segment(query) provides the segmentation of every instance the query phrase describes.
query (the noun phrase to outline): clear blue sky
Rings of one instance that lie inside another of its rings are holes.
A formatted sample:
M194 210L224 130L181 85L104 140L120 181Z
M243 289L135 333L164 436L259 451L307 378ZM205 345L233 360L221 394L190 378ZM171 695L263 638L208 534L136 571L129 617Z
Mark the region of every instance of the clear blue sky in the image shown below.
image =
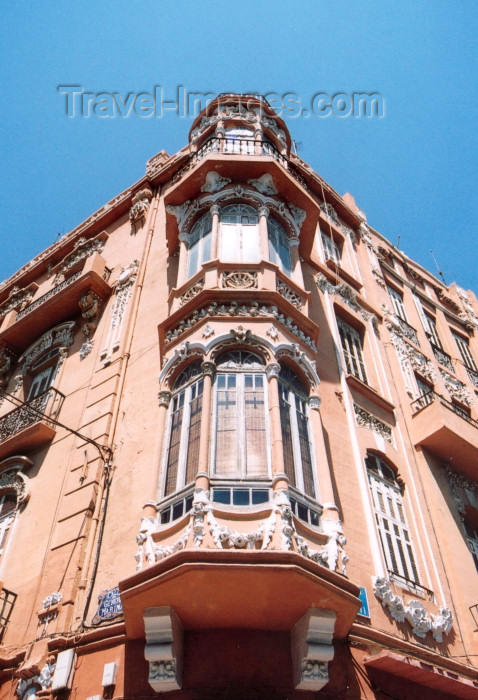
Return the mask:
M2 124L1 193L2 255L0 259L0 280L5 278L142 175L147 159L163 148L172 154L185 144L191 120L169 113L162 118L141 118L134 113L127 118L66 117L64 97L57 92L57 85L79 85L89 92L150 92L159 84L172 99L178 84L193 92L295 92L305 104L315 93L379 92L386 99L384 118L296 117L286 121L299 146L299 154L341 193L352 192L371 225L425 267L436 273L431 247L447 280L477 290L476 260L477 180L477 0L390 0L386 3L378 0L247 0L233 4L211 0L76 1L3 3L1 28L3 84L0 116Z

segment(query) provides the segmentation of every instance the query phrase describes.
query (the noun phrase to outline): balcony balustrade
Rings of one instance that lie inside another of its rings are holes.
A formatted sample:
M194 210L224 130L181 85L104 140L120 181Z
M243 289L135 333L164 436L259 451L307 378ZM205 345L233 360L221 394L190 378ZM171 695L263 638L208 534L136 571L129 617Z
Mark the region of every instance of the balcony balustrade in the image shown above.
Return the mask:
M466 370L468 374L470 380L475 388L478 388L478 372L475 370L465 365Z
M394 319L402 332L403 336L419 347L420 345L418 337L417 332L414 328L403 319L397 315L395 315Z
M51 440L57 432L51 421L57 418L65 396L53 387L49 389L31 400L0 417L0 459L18 448L32 448L37 447Z
M432 342L431 343L432 350L436 359L440 364L448 369L453 372L455 371L450 355L445 352L438 346Z
M433 391L429 391L416 399L411 405L413 413L411 428L413 443L424 447L447 462L451 461L456 468L471 478L476 480L478 476L478 422L471 417L466 410Z

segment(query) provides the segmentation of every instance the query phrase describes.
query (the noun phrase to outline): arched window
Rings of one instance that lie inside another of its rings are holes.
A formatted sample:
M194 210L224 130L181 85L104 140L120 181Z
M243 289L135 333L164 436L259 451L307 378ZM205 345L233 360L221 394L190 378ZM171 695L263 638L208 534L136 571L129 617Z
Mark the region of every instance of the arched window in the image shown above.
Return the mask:
M243 350L227 352L217 360L217 373L215 387L215 476L227 478L247 478L268 477L270 460L267 436L267 397L264 361L253 353Z
M288 366L283 365L279 374L279 389L280 411L285 472L289 480L289 484L315 499L315 492L310 434L308 422L307 399L307 392L299 378Z
M286 274L290 276L292 271L289 237L281 225L274 219L274 218L268 217L268 234L269 256L269 260L274 263Z
M188 278L194 275L200 268L203 263L209 261L211 256L212 222L212 218L209 212L199 219L193 226L189 235L188 258Z
M365 460L379 534L388 572L417 583L419 579L408 525L404 511L401 490L394 470L389 466L377 455L369 453Z
M259 262L260 258L259 235L259 220L258 213L253 207L243 204L232 204L221 210L220 217L219 246L219 255L222 262Z
M201 363L198 361L191 364L177 377L173 387L174 393L171 401L169 438L166 461L166 478L164 490L164 495L168 496L194 480L196 475L199 452L203 386Z

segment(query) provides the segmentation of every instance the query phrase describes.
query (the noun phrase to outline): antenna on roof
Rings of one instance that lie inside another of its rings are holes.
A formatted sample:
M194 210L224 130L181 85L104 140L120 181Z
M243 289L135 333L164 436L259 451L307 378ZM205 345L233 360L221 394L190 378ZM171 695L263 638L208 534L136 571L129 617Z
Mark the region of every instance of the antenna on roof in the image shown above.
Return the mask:
M400 234L398 234L397 239L397 243L396 248L399 249L400 241Z
M434 255L433 250L430 249L430 254L431 252L432 257L437 269L438 273L442 280L445 285L446 285L446 283L444 275L440 268Z

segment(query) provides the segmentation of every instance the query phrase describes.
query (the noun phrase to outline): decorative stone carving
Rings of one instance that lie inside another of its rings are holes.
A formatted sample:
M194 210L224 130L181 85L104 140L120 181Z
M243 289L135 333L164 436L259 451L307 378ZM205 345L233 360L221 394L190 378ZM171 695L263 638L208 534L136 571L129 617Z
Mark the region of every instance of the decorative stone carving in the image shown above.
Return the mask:
M46 301L51 298L64 289L81 276L82 270L78 270L52 289L21 310L18 314L16 320L18 320L30 313L41 305Z
M354 291L350 286L344 283L341 283L337 285L332 285L323 273L318 273L315 279L318 287L323 293L327 292L330 294L336 294L351 308L362 316L366 322L372 322L374 328L377 328L379 323L378 319L375 314L371 313L360 304Z
M144 612L145 637L146 635L145 657L149 664L149 673L148 682L156 693L182 689L183 641L183 628L173 608L169 606L146 608Z
M412 268L406 263L404 261L403 266L404 271L410 276L410 277L423 286L425 285L426 281L424 277L422 276Z
M300 295L296 292L289 286L281 280L277 278L277 291L294 306L299 309L301 309L303 305L303 301Z
M474 503L478 504L478 483L469 479L458 473L452 470L448 464L445 464L444 467L447 478L454 498L457 504L457 509L463 521L466 512L465 507L465 500L475 507Z
M184 229L184 224L190 208L191 203L190 200L186 200L185 202L179 205L168 205L166 208L167 212L175 216L180 230Z
M277 330L277 329L272 326L270 328L266 330L266 335L268 335L271 339L271 340L275 341L279 338L279 334Z
M216 302L211 302L208 307L203 307L194 311L191 316L182 319L175 328L167 331L166 336L165 343L169 344L178 338L185 332L196 325L196 324L209 316L235 316L264 317L271 316L286 329L316 352L316 346L312 339L303 332L293 321L292 317L286 317L278 311L277 306L265 306L259 307L258 302L252 302L239 306L238 302L232 301L228 306L224 305L220 305Z
M28 306L34 294L33 289L21 289L14 285L7 299L0 308L0 319L4 317L8 313L13 310L21 311Z
M270 362L266 367L265 369L267 378L269 380L274 377L274 378L278 378L279 376L280 370L281 368L279 363L275 362Z
M300 230L302 224L306 217L306 211L290 203L288 205L291 212L294 220L299 230Z
M214 328L208 324L204 327L204 328L202 332L202 336L207 339L215 334Z
M361 407L354 403L354 409L357 425L375 432L390 443L392 442L392 427L384 423Z
M145 187L135 194L132 200L132 206L129 212L129 217L133 227L133 233L136 229L136 224L143 221L149 208L153 195L152 191L149 187Z
M206 176L205 181L201 188L202 192L214 193L222 189L226 186L231 183L231 178L223 177L216 171L209 171Z
M22 698L27 690L32 686L39 685L42 691L47 691L51 686L53 675L55 668L55 663L53 663L53 657L52 657L46 661L40 672L40 673L30 678L24 678L20 679L17 685L16 691L15 691L18 698Z
M245 289L258 288L258 273L254 271L250 272L248 271L234 271L232 272L222 272L222 276L221 280L223 288L233 288L235 289L240 288Z
M75 267L83 260L96 253L100 253L104 247L106 239L106 233L101 236L93 239L87 239L83 237L78 238L74 245L72 253L65 257L58 270L53 281L54 288L55 287L65 280L65 277L69 270Z
M17 499L17 507L28 499L29 495L28 483L27 478L20 472L12 470L9 470L0 475L0 494L9 491L14 491Z
M204 375L211 377L211 379L213 379L215 375L216 371L216 367L214 363L209 361L205 361L201 364L201 368Z
M275 195L279 193L275 185L273 178L269 173L266 173L260 177L256 179L251 179L247 181L251 185L260 192L266 195Z
M97 326L97 320L101 299L96 293L91 290L89 290L83 294L78 303L81 310L82 318L86 321L83 325L82 329L88 340L94 332Z
M238 325L237 329L231 329L230 332L237 343L244 343L248 340L251 333L250 329L245 329L242 325Z
M74 322L67 322L52 329L43 334L40 339L27 349L27 350L19 359L19 363L22 367L22 376L27 370L44 351L56 346L67 348L73 343L73 330Z
M168 409L172 395L173 394L169 391L165 390L158 392L158 405L164 407Z
M445 607L440 607L440 611L439 615L435 615L428 612L420 601L416 600L410 600L407 606L401 597L393 593L390 587L390 582L383 578L377 576L374 586L374 593L381 600L384 607L387 606L391 615L396 621L401 622L407 621L412 627L412 633L419 638L424 638L429 631L432 631L433 636L436 641L441 643L443 639L443 634L447 634L452 630L453 618L451 611Z
M456 378L452 376L440 368L440 373L443 379L446 388L452 398L454 398L463 404L469 407L473 406L473 400L470 393L465 384L464 384Z
M182 306L199 294L203 290L205 282L205 278L201 278L180 297L180 305Z
M16 358L15 354L12 351L5 347L1 347L0 350L0 387L6 387L8 383L10 376L12 365Z
M211 505L206 508L207 514L207 521L211 535L218 549L228 548L241 549L254 549L256 543L262 542L261 549L267 549L272 537L275 528L276 520L276 512L273 510L267 520L261 522L256 530L246 533L242 533L235 530L230 530L227 526L219 524L214 516Z
M311 409L320 409L321 403L321 399L322 398L317 395L310 395L308 399L308 404Z
M42 605L42 607L44 610L52 606L57 605L61 602L62 598L62 593L60 592L53 592L43 600Z
M163 150L157 154L147 161L146 168L146 174L148 177L152 177L158 173L170 158L169 154Z
M295 689L317 692L328 682L328 662L332 660L334 656L333 637L336 619L336 611L315 608L308 610L292 629L291 642L294 683Z
M112 307L110 327L108 333L105 346L100 355L101 359L108 363L111 361L112 354L117 351L119 347L122 325L128 302L132 294L134 284L137 278L139 264L139 260L134 260L127 266L122 268L114 289L115 299Z
M466 326L469 330L475 330L478 326L478 318L472 305L467 291L462 288L457 286L456 289L458 296L460 299L463 306L463 310L458 315L464 322Z

